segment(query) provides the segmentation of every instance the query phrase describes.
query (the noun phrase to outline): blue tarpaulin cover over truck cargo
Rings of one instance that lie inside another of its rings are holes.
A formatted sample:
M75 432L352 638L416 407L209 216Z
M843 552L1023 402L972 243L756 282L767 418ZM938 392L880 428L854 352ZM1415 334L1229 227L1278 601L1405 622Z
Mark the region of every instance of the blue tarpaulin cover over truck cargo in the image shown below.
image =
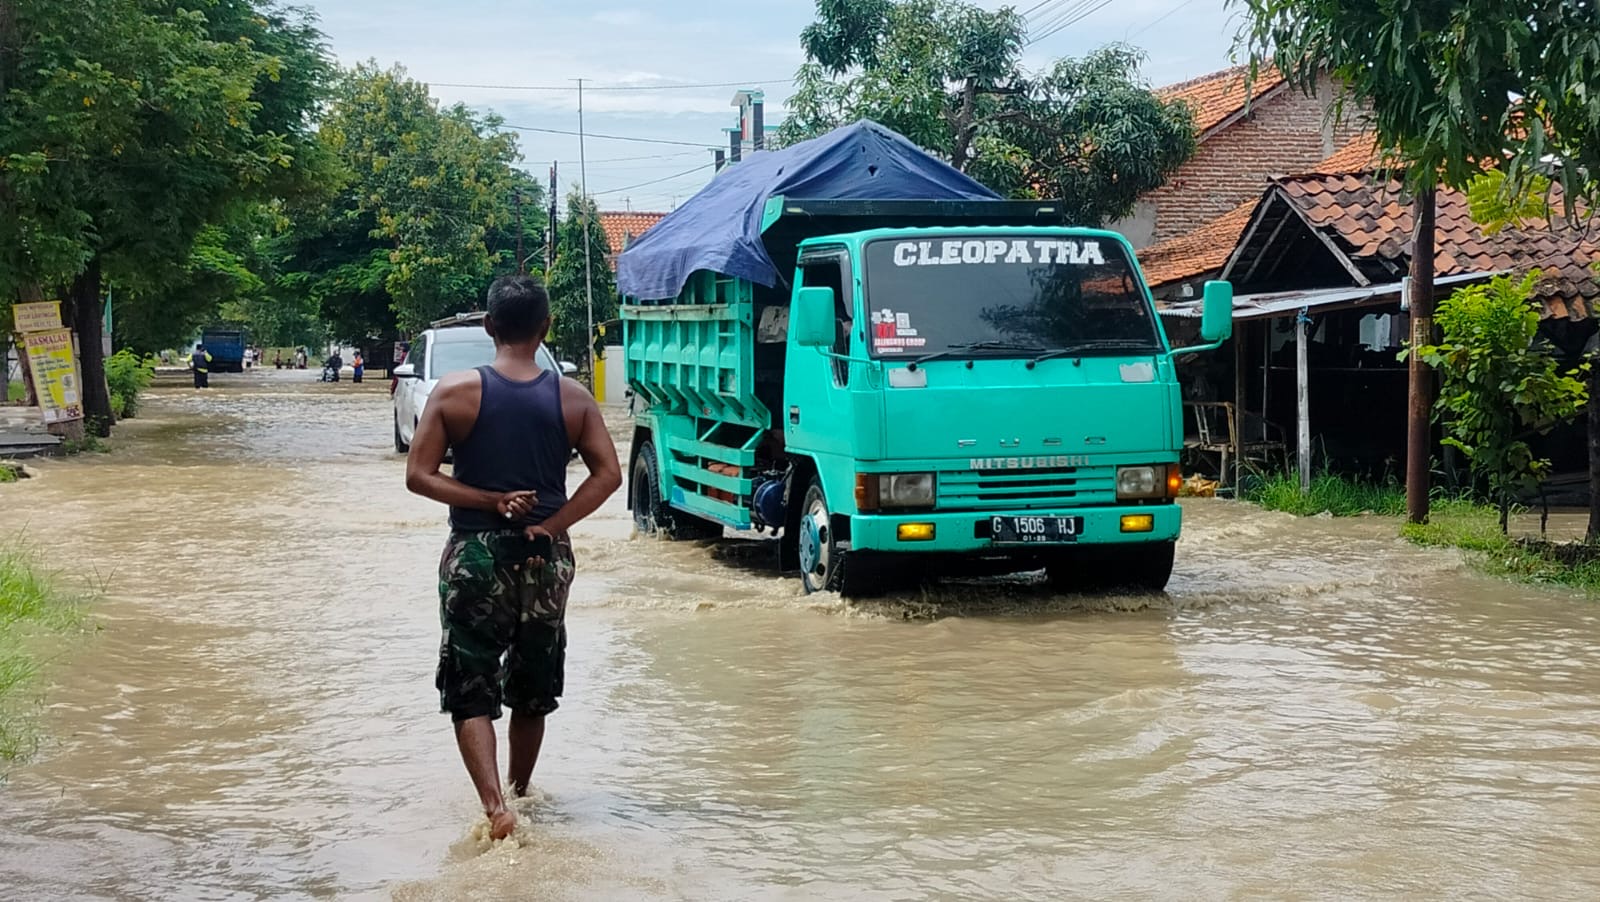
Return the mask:
M745 279L772 288L780 277L762 241L763 216L768 199L778 196L804 200L997 200L994 192L881 125L865 120L785 149L758 153L721 171L711 183L633 242L618 259L618 288L622 295L647 300L677 298L693 271L708 270Z

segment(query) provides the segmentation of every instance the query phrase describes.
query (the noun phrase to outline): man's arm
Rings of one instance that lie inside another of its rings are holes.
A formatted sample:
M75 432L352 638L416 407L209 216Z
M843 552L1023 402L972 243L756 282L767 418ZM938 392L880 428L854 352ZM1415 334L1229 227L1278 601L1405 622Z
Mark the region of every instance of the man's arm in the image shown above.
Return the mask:
M622 485L622 476L615 445L606 427L598 405L585 389L580 387L562 400L564 404L578 403L583 411L582 429L575 446L590 474L561 508L540 525L528 528L530 537L540 534L555 536L566 532L578 522L594 513Z
M531 491L497 493L476 489L440 472L449 442L445 413L459 409L466 401L466 392L470 387L469 381L458 375L452 375L439 383L431 394L416 429L407 459L406 486L409 491L450 506L490 511L508 519L522 518L535 507L538 497Z

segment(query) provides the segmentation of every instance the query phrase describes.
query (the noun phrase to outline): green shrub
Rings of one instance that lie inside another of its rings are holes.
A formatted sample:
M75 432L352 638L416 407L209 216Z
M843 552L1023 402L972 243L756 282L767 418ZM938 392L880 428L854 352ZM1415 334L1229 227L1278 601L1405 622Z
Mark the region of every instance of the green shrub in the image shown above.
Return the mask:
M1583 412L1588 393L1582 378L1589 365L1565 373L1543 343L1536 341L1540 320L1538 306L1531 301L1540 274L1534 270L1518 281L1499 275L1486 284L1459 288L1437 305L1436 320L1444 339L1438 344L1415 348L1416 353L1440 374L1441 386L1436 410L1445 427L1444 443L1462 451L1470 459L1474 473L1486 479L1490 499L1499 507L1499 528L1506 533L1511 506L1518 495L1533 491L1550 472L1550 460L1537 457L1528 440L1574 418Z
M6 399L7 403L18 403L24 400L25 396L25 389L23 383L19 381L9 381L7 384L7 390Z
M1396 515L1403 513L1405 498L1403 488L1392 480L1381 482L1362 481L1325 473L1313 477L1309 491L1301 491L1297 475L1273 474L1264 476L1241 492L1241 497L1266 509L1306 516L1328 513L1334 516L1355 516L1363 514Z
M114 413L118 418L130 418L137 415L140 393L149 387L155 376L156 361L154 357L143 358L125 349L105 360L106 375Z

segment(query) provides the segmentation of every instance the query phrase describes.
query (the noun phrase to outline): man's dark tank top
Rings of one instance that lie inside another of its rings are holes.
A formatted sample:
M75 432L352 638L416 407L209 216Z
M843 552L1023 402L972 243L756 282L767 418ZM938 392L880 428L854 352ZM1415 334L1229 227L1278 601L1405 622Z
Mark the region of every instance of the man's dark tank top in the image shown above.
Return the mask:
M454 478L467 485L495 493L525 490L537 492L538 504L529 516L519 521L506 520L499 513L452 507L449 520L453 529L467 531L488 531L541 523L562 507L567 500L566 473L572 450L561 403L561 376L547 369L531 382L510 381L491 366L478 367L482 391L478 416L467 438L452 448Z

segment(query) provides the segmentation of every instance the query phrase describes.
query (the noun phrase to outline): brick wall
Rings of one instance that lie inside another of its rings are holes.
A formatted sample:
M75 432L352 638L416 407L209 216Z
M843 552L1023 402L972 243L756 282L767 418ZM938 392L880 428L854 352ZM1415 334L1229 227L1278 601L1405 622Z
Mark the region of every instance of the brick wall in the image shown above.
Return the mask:
M1250 117L1229 124L1199 145L1196 155L1161 188L1142 197L1141 206L1154 209L1153 244L1190 232L1261 193L1270 177L1315 171L1318 164L1361 133L1361 128L1347 121L1332 124L1326 112L1333 106L1333 87L1325 82L1311 98L1290 86L1252 105Z

